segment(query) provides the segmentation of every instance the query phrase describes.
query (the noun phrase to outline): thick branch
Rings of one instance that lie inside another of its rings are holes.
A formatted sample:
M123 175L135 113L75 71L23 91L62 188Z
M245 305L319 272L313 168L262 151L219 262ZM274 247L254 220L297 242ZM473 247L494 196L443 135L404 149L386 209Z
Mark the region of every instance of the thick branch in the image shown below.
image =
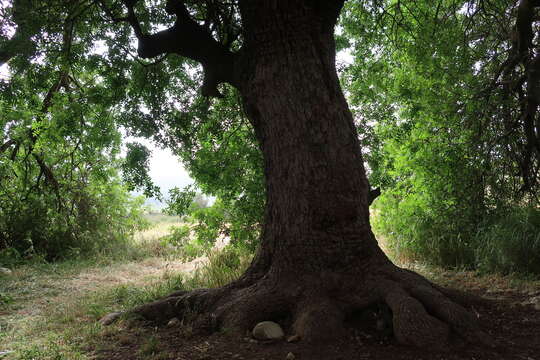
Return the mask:
M517 98L519 102L519 109L518 114L513 121L506 121L506 127L509 133L513 131L519 131L524 138L523 145L517 149L520 174L524 183L521 191L529 190L539 181L536 168L540 154L540 123L538 109L540 102L540 57L532 49L539 45L534 42L535 36L534 32L535 12L536 8L540 7L540 0L521 0L516 9L516 20L510 35L511 47L508 53L508 57L495 73L491 86L484 91L489 95L495 89L501 86L502 95L507 98L511 96ZM522 85L526 83L526 88Z
M151 58L168 53L174 53L194 60L202 64L205 72L204 83L202 89L205 96L220 96L217 86L221 82L235 83L233 74L234 56L225 46L216 41L206 29L193 20L183 2L168 0L166 8L167 12L176 16L177 20L171 28L152 34L145 34L135 14L134 7L136 1L124 1L128 11L127 20L133 29L138 41L138 55L144 58Z
M59 206L62 202L61 203L60 189L59 184L54 175L53 171L47 166L45 162L41 156L35 153L31 153L41 169L39 170L44 174L48 184L50 185L55 193L56 196L59 201Z
M534 7L537 7L537 1L529 0L521 0L517 10L517 15L515 27L516 37L514 45L517 54L521 54L526 52L532 47L532 43L534 36L532 23L534 22Z
M0 154L4 152L6 150L12 145L16 144L16 141L12 139L9 140L0 146Z

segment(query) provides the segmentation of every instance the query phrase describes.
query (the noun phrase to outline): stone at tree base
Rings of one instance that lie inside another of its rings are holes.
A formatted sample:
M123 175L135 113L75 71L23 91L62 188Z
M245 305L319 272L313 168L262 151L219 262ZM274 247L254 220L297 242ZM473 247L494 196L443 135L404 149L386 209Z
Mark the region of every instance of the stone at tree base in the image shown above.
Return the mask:
M168 321L167 326L170 327L174 327L180 325L180 321L179 319L175 317Z
M535 297L531 299L532 303L534 306L535 310L536 310L540 311L540 296L536 296L538 297Z
M536 296L522 302L521 305L524 306L532 305L536 311L537 310L540 311L540 296Z
M253 338L260 340L276 340L280 339L284 337L284 333L280 325L274 322L270 321L265 321L257 324L254 328L252 332Z
M291 343L296 342L300 340L300 336L298 335L292 335L287 338L287 342Z
M293 360L295 359L295 355L291 352L289 352L286 357L286 360Z
M99 320L100 323L105 326L109 325L116 321L122 314L122 312L114 312L106 315Z

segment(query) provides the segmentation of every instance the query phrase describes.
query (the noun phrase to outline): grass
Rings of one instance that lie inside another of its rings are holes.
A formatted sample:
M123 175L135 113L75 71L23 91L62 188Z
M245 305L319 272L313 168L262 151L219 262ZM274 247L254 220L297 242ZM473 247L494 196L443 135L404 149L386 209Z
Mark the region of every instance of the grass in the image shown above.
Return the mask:
M129 319L123 319L110 326L104 327L97 322L102 316L114 311L123 311L168 294L176 290L221 286L238 277L249 264L251 257L250 251L240 248L225 247L222 251L209 252L206 260L202 258L186 263L167 254L161 239L172 225L179 225L178 219L156 218L153 228L138 235L132 244L137 250L137 257L111 254L98 260L70 261L56 264L34 263L15 268L11 275L0 275L0 353L9 350L14 352L0 357L7 360L89 360L95 358L96 354L123 346L136 348L136 358L157 360L169 358L157 336L153 336L151 331L134 326ZM440 284L463 289L488 288L497 291L518 291L526 293L540 290L540 280L533 281L512 276L484 275L469 271L450 271L415 263L403 264Z
M193 272L191 277L186 280L186 286L191 289L192 288L206 287L207 288L220 287L238 278L246 269L251 262L252 256L249 251L243 248L239 248L225 247L224 249L210 252L208 255L208 262L203 266L199 267Z
M386 248L394 259L406 261L421 261L449 268L460 268L477 269L485 273L513 274L513 276L540 278L540 208L523 206L505 207L490 210L474 221L460 218L452 213L443 213L436 215L423 211L421 205L415 205L415 211L402 211L390 202L390 206L384 208L384 216L381 209L373 212L371 219L378 238L383 238Z
M131 282L119 279L115 282L107 284L96 278L85 286L71 287L65 291L36 298L9 310L3 309L2 313L7 312L7 316L3 316L1 323L0 349L16 351L7 359L90 359L89 353L100 350L102 339L108 335L113 328L102 327L97 321L104 315L113 311L122 311L164 295L184 287L184 274L173 275L169 269L161 269L162 271L152 275L131 277ZM33 292L40 294L38 287L44 283L40 282L33 288ZM80 276L76 278L71 283L78 283Z
M129 342L129 338L117 336L121 328L127 326L125 320L108 327L101 326L98 321L104 315L114 311L123 311L163 296L176 290L220 286L239 276L251 259L247 250L227 249L221 252L211 252L206 260L201 257L185 264L181 259L173 257L161 239L168 234L170 227L181 225L178 218L154 216L152 228L137 235L134 240L132 252L120 254L107 254L99 259L70 261L55 264L41 263L31 263L16 267L10 275L0 275L0 354L4 351L13 351L0 357L9 360L21 359L66 360L92 359L95 353L110 345L109 339L114 338L114 343ZM159 359L159 344L150 337L139 349L139 358Z
M4 351L14 351L0 357L2 359L90 359L89 350L93 348L98 349L100 340L108 330L101 327L97 321L100 317L109 312L124 309L164 294L182 286L182 275L171 275L193 270L194 264L184 264L164 256L165 251L160 248L159 238L165 234L168 227L179 223L179 218L161 217L155 224L153 228L137 235L129 249L107 254L92 259L74 260L51 264L42 262L27 263L14 269L10 275L0 275L0 355Z

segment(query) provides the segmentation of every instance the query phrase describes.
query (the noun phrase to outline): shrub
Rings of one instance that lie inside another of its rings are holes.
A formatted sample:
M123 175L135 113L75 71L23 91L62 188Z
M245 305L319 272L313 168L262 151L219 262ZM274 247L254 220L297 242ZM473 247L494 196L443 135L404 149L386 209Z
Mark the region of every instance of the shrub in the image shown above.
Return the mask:
M112 182L108 184L90 184L76 192L66 193L63 206L58 206L54 196L42 194L25 198L17 193L17 187L0 192L0 264L16 263L30 259L42 258L48 261L78 257L86 257L126 243L132 234L148 225L143 216L143 200L131 198L118 183Z
M487 272L540 274L540 209L527 207L505 207L487 212L477 223L468 220L463 215L450 210L442 211L433 206L423 207L416 197L398 199L387 194L381 197L377 206L385 210L374 218L374 229L386 239L392 256L410 261L417 260L445 267L475 269Z
M170 246L179 248L185 245L189 242L190 238L191 230L189 225L183 225L181 226L173 226L169 228L170 234L165 236L161 238L162 245L166 246Z

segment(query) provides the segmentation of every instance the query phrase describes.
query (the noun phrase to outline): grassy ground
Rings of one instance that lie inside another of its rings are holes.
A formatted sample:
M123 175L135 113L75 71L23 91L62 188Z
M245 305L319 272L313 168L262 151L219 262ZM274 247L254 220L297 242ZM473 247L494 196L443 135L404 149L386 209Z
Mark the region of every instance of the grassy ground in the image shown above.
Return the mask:
M238 276L249 262L249 254L228 250L210 255L209 259L199 258L186 263L174 256L174 252L160 240L168 231L169 227L180 223L179 218L152 216L154 227L137 235L131 251L122 256L104 254L99 260L74 261L57 264L39 264L27 265L14 269L11 275L0 275L0 359L44 359L59 360L92 359L108 347L132 341L131 337L123 339L120 330L130 324L126 320L109 327L102 326L96 321L108 312L124 310L179 289L219 286ZM519 280L511 276L480 276L474 273L462 271L452 272L426 267L419 264L408 264L408 266L441 284L468 289L487 287L503 292L508 289L524 292L540 290L540 281ZM150 335L139 348L138 359L161 359L157 341Z
M183 274L193 271L197 265L201 263L201 259L186 263L174 258L159 239L168 233L168 227L179 224L179 219L171 217L158 217L154 215L152 219L154 226L150 229L137 235L130 249L122 249L123 254L104 254L99 259L63 262L56 264L37 263L24 265L14 269L10 275L0 275L0 359L90 359L87 350L96 347L106 331L95 321L105 314L111 311L121 310L183 286Z

